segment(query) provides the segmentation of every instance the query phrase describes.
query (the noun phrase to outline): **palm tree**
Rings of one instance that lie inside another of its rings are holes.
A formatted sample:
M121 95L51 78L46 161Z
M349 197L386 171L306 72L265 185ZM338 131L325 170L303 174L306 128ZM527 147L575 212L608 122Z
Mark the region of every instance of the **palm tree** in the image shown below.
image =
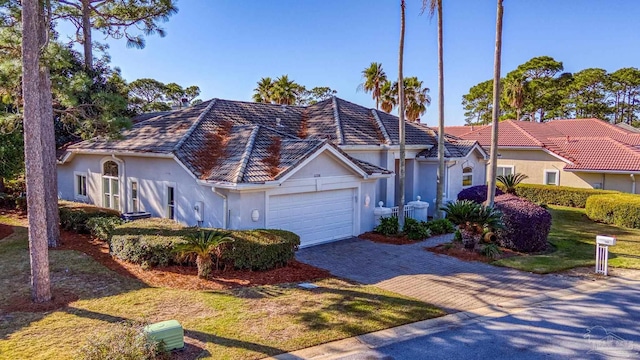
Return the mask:
M519 75L508 76L505 82L504 95L508 105L516 110L516 119L518 122L521 118L522 109L524 105L525 95L525 85L526 85L524 76L517 74Z
M400 229L404 228L404 223L405 181L405 109L405 101L398 101L399 107L399 188L400 198L399 203L398 220ZM399 50L398 71L398 84L404 84L403 73L404 38L405 34L405 0L401 0L401 26ZM398 99L405 99L404 94L404 86L398 86Z
M390 113L397 104L397 82L392 83L389 81L387 81L382 84L380 91L380 105L383 111Z
M296 100L301 88L300 85L289 79L287 75L282 75L273 82L272 95L272 99L275 103L285 105L292 105L296 103Z
M500 73L501 57L502 35L503 5L503 0L497 0L496 36L494 60L493 98L492 127L492 131L489 173L488 172L489 179L487 199L488 206L493 206L494 204L497 167L498 141L499 104L500 94Z
M272 103L273 89L274 85L273 80L269 77L263 77L257 82L257 86L254 90L253 100L256 102L268 103Z
M216 231L207 231L201 230L199 233L189 237L185 243L178 244L175 248L179 260L191 261L195 260L200 278L206 278L210 275L212 268L212 257L215 257L215 266L217 271L219 262L223 249L221 245L234 241L227 233Z
M422 87L423 83L415 77L404 78L404 85L406 117L409 121L415 122L419 120L420 116L426 112L426 107L431 104L431 99L428 93L430 89L426 87Z
M381 96L381 89L382 85L388 82L386 75L382 67L381 63L372 62L369 67L362 71L362 74L364 81L358 88L364 90L366 94L372 92L372 97L376 102L376 109L379 109L380 100Z
M422 10L424 11L428 8L430 17L433 18L437 10L438 26L438 104L438 161L437 182L435 208L439 210L442 206L444 187L444 174L445 170L444 147L444 80L443 45L443 33L442 0L423 0L423 6ZM436 210L435 217L439 218L442 213Z
M515 174L500 175L496 177L498 183L499 181L504 187L504 191L509 194L515 194L516 192L515 188L519 184L524 180L528 178L528 176L524 174L520 173Z

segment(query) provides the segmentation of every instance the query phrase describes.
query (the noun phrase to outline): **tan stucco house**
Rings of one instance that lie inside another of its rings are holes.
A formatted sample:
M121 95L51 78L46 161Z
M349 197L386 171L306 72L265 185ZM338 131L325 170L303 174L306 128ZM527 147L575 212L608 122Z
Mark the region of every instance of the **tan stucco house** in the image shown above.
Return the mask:
M574 187L614 190L632 193L640 193L640 187L637 183L640 177L640 133L625 127L616 126L598 119L567 119L540 123L510 120L499 123L499 143L498 174L522 173L528 176L524 183L568 186ZM491 126L470 129L465 133L462 127L448 129L447 133L454 133L462 139L478 141L485 149L489 148L491 141Z

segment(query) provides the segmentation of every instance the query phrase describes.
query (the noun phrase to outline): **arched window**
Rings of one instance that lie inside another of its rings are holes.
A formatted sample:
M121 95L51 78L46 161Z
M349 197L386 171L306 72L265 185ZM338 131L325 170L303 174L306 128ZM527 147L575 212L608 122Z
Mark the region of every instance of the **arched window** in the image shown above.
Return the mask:
M463 170L462 180L462 184L463 188L469 187L473 185L473 168L471 167L464 167Z
M106 161L103 165L103 172L102 176L103 182L103 207L114 209L120 211L120 197L119 192L120 188L119 183L119 167L118 163L111 161Z

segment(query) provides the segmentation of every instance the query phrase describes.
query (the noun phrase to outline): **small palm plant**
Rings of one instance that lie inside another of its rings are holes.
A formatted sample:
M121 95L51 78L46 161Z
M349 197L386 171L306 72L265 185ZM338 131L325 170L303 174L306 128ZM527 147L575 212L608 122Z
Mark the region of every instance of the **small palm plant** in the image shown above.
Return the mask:
M504 186L504 191L509 194L515 194L516 192L515 188L519 184L524 180L528 178L528 176L524 174L520 173L516 173L514 174L500 175L495 179Z
M494 230L502 227L502 212L491 207L484 206L469 200L459 200L448 204L441 209L446 213L447 219L458 226L462 237L462 241L465 247L469 249L474 249L481 239L485 229Z
M174 250L177 254L179 260L184 261L191 261L195 260L200 278L207 278L211 272L213 263L212 260L215 256L215 266L217 271L219 260L222 255L224 244L235 240L228 233L208 230L210 231L201 230L199 233L189 237L186 243L178 244Z

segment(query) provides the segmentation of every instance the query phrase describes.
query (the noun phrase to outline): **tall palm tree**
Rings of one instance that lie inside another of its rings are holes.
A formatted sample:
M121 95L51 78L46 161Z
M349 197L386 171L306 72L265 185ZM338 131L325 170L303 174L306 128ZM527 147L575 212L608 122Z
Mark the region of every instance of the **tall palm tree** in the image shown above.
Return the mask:
M269 77L263 77L257 82L257 86L254 90L253 99L255 102L270 103L272 102L273 91L274 81Z
M434 213L436 218L440 218L442 214L439 209L443 206L444 178L445 167L444 150L444 73L443 50L443 33L442 0L423 0L423 12L428 9L429 14L432 19L437 10L438 30L438 161L437 182L435 206L436 212Z
M301 88L295 81L289 79L287 75L282 75L273 82L272 99L275 103L285 105L292 105L296 103L296 100Z
M399 191L400 195L398 217L399 229L403 229L405 220L404 213L405 191L405 125L405 101L399 101L399 155ZM405 0L401 0L401 26L399 50L398 69L398 84L404 84L403 73L404 38L405 36ZM398 86L398 99L404 99L404 86Z
M209 231L201 230L199 233L188 238L186 243L177 244L174 251L178 254L178 259L190 261L195 260L200 278L207 278L211 273L213 262L212 262L214 256L216 260L215 265L217 271L219 259L222 255L222 245L235 240L228 235L230 234L216 231Z
M363 90L367 93L372 93L372 97L376 102L376 109L379 109L380 100L381 96L381 88L387 81L386 73L384 71L381 63L372 62L369 67L362 71L362 74L364 81L358 88Z
M502 35L503 9L503 0L497 0L496 36L494 60L493 98L492 127L492 131L489 173L488 171L489 181L487 195L487 200L488 206L493 206L494 204L496 182L497 166L498 140L499 105L500 95L500 75L501 57Z
M431 104L431 99L428 94L430 90L429 88L423 86L423 82L416 77L404 78L405 113L407 120L414 122L418 121L421 115L425 113L427 109L426 107Z
M516 113L516 119L518 122L521 118L522 109L524 105L525 97L525 84L526 79L522 75L518 74L510 77L508 75L505 82L504 91L504 95L507 102L509 106L515 109Z
M384 112L390 113L397 104L397 82L393 82L387 81L382 84L380 91L380 106Z

